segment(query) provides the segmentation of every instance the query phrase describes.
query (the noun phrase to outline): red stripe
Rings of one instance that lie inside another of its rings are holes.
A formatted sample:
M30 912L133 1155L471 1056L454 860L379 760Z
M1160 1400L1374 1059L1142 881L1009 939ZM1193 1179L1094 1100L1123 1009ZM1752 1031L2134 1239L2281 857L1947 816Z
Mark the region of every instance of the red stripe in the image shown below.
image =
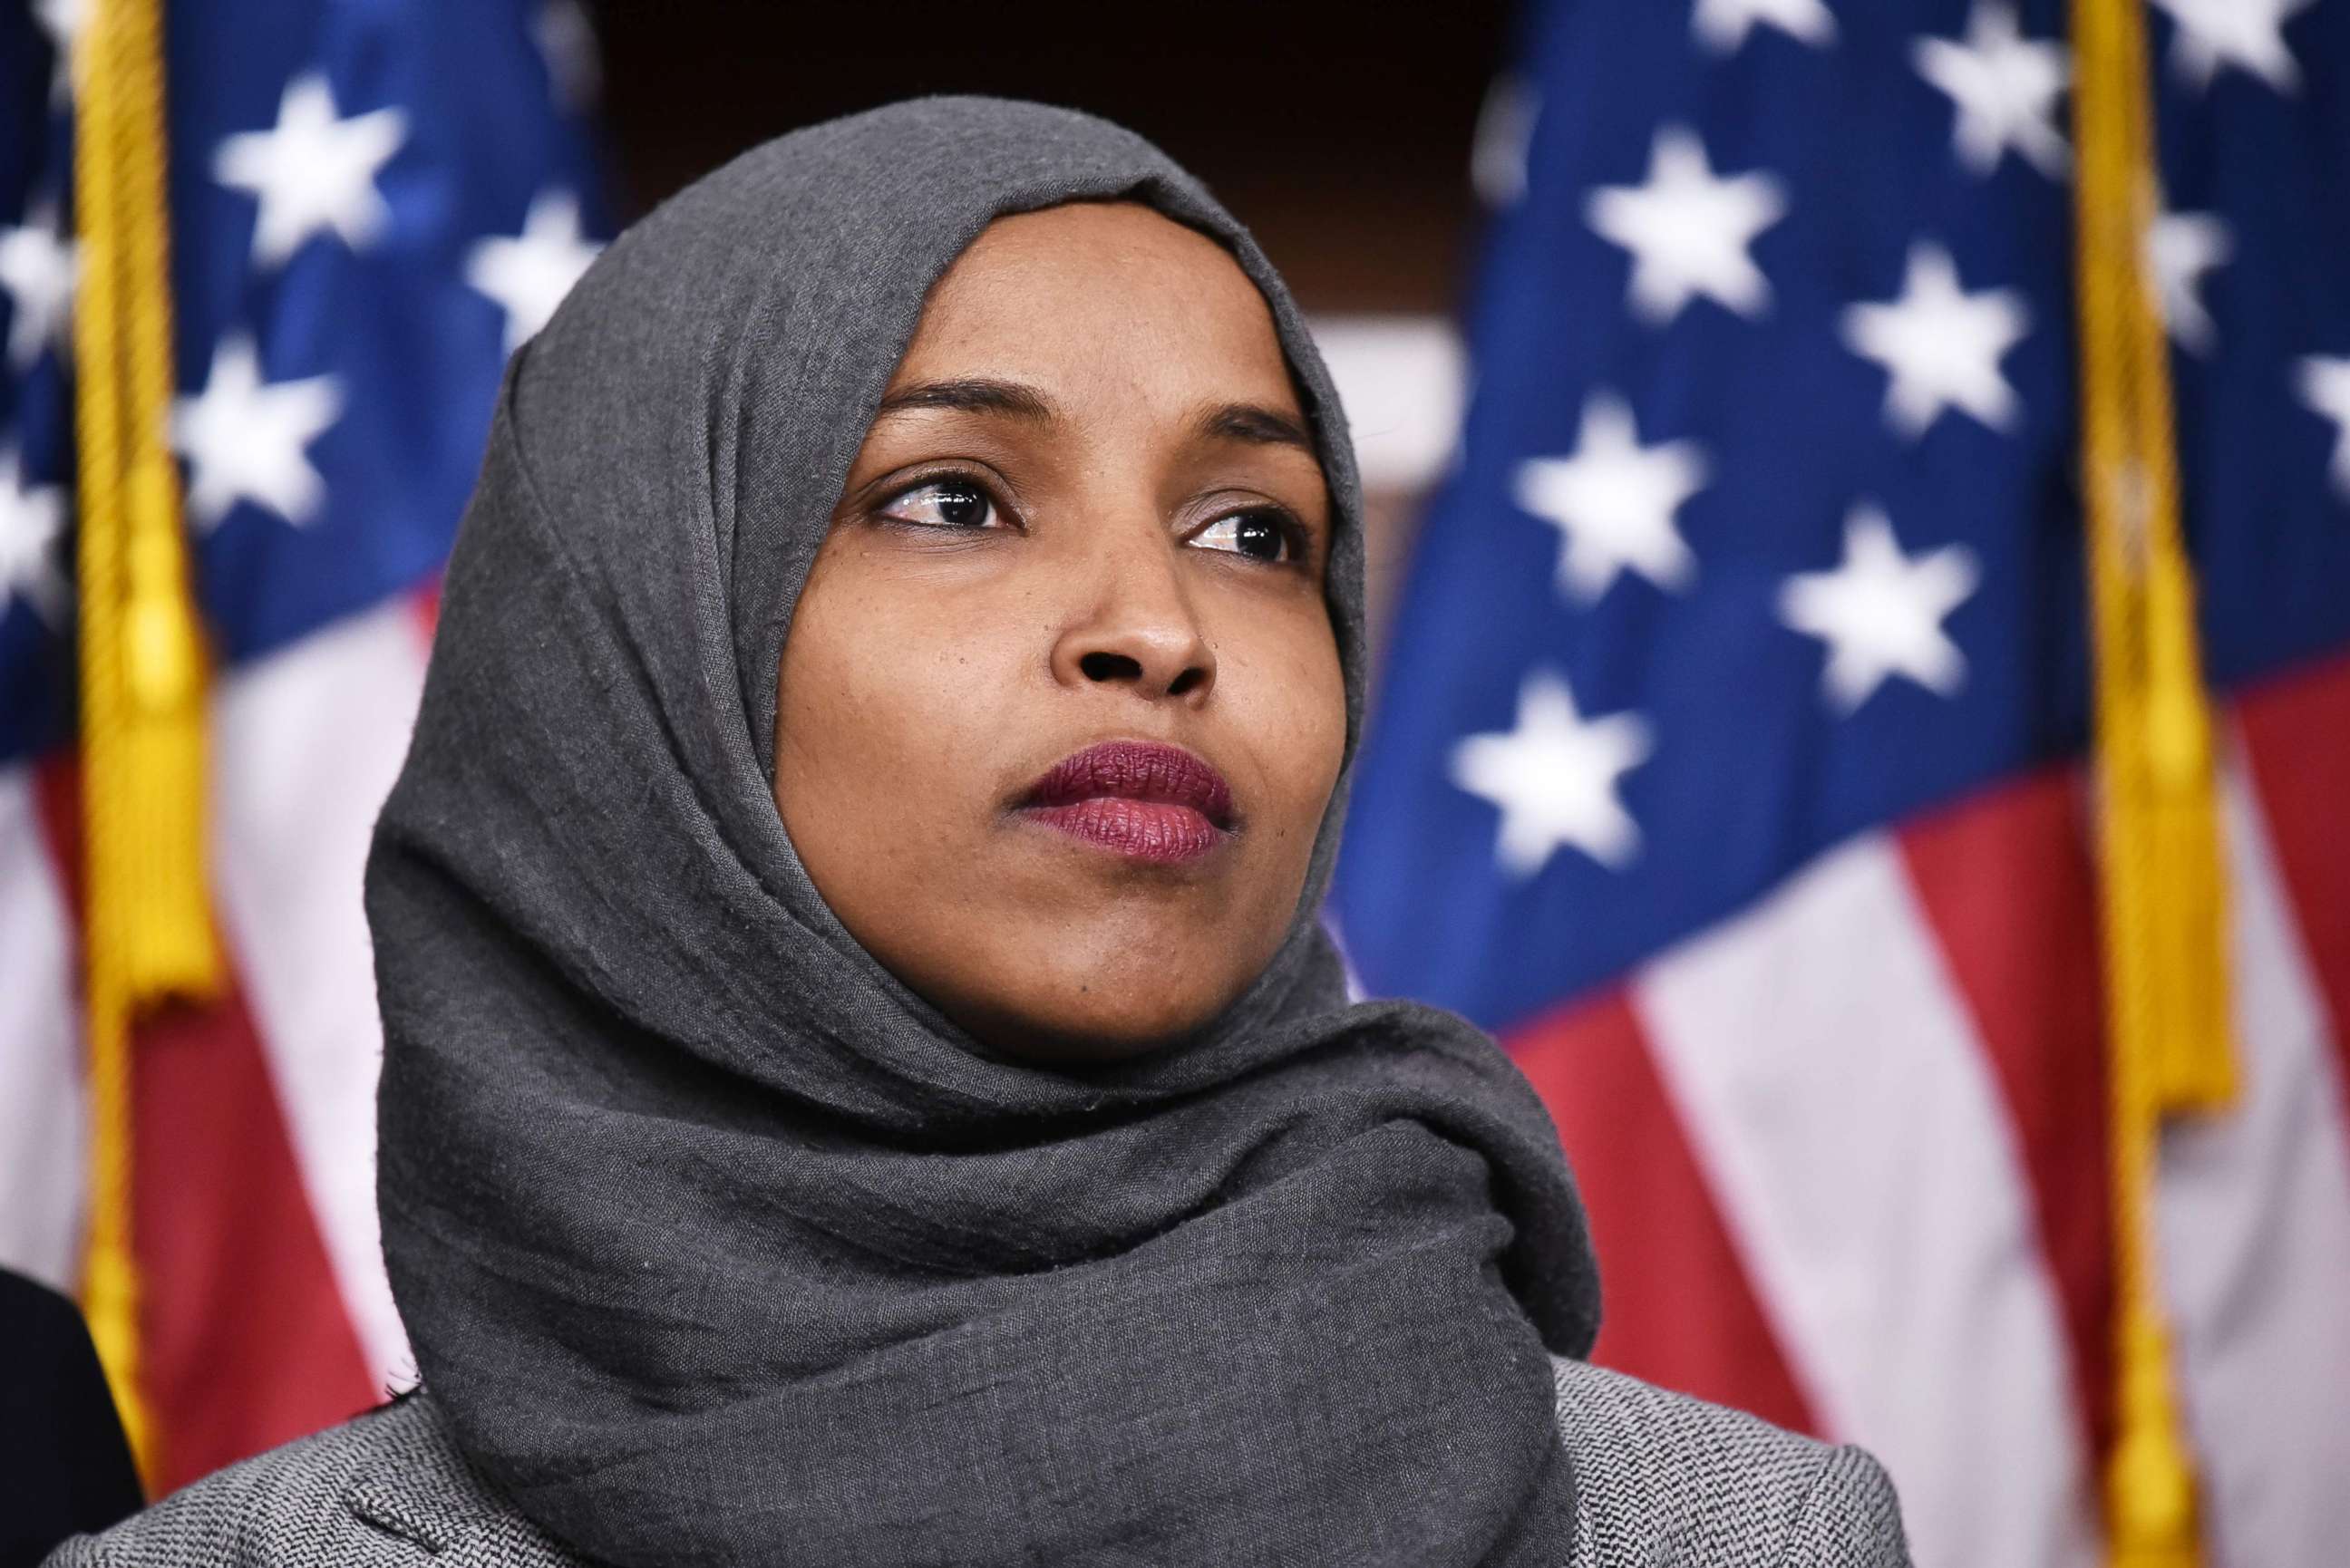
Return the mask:
M2077 774L2069 767L2026 776L1911 824L1898 835L1911 881L1984 1048L2015 1133L2046 1258L2061 1297L2078 1403L2094 1453L2105 1453L2113 1430L2110 1327L2113 1290L2105 1124L2106 1082L2096 897L2085 820L2085 799Z
M2328 1014L2345 1113L2350 1116L2350 824L2344 819L2350 809L2350 658L2338 658L2256 690L2238 704L2238 718L2254 789L2267 824L2279 871Z
M414 617L423 634L424 640L428 648L436 630L442 596L442 580L437 575L428 584L413 592L410 601Z
M133 1251L141 1282L142 1381L156 1427L159 1496L224 1465L343 1419L380 1400L309 1208L259 1037L234 985L219 1002L163 1010L138 1026L133 1051ZM82 899L78 772L69 760L44 763L36 775L47 841L78 925Z
M1504 1043L1552 1111L1586 1204L1602 1267L1605 1317L1593 1359L1655 1384L1753 1412L1786 1428L1816 1433L1819 1425L1794 1381L1653 1063L1642 1031L1622 992L1560 1010L1511 1033Z

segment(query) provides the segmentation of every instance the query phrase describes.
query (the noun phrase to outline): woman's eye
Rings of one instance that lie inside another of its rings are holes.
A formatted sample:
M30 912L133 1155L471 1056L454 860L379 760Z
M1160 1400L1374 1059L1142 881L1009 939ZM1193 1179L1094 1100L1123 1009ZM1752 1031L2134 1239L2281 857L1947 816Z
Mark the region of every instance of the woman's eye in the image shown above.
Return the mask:
M1266 511L1242 512L1216 519L1192 537L1191 543L1201 547L1240 554L1263 561L1277 563L1291 559L1296 555L1292 533L1280 514Z
M955 529L978 529L989 526L996 521L996 507L985 491L974 483L960 480L940 480L922 483L898 494L879 509L879 514L890 520L924 526Z

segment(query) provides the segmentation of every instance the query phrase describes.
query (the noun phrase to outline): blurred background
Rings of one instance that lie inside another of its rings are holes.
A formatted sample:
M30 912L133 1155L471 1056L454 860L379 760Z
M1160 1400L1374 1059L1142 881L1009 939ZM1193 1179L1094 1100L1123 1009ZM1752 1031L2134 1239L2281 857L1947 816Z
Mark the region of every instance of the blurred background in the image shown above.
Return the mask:
M1157 140L1253 228L1316 325L1362 448L1381 676L1331 919L1364 990L1451 1006L1496 1033L1549 1103L1593 1213L1607 1299L1596 1360L1880 1455L1923 1564L2332 1563L2350 1532L2350 0L1538 0L1523 5L807 6L383 0L5 0L0 36L0 1264L81 1297L155 1494L373 1404L413 1376L378 1260L370 1159L377 1029L359 887L369 825L400 759L432 636L436 576L473 477L501 367L619 226L735 152L793 128L919 92L996 92L1092 109Z

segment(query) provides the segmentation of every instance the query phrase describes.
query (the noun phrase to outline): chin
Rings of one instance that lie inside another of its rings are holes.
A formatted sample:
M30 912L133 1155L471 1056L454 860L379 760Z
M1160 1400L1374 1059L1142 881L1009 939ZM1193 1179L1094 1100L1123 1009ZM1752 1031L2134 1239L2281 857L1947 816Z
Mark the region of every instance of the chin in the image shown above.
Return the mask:
M993 1047L1024 1060L1069 1064L1128 1061L1173 1044L1213 1021L1238 992L1170 994L1164 991L1163 970L1139 983L1135 976L1107 974L1078 976L1034 997L1005 999L988 1027L973 1032Z

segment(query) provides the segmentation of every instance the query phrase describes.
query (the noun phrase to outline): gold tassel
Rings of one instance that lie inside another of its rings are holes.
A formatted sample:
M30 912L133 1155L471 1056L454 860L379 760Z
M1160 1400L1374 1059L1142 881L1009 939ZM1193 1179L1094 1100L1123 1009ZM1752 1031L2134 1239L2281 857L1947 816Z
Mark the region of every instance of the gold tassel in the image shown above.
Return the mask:
M2167 346L2144 251L2157 209L2145 48L2138 0L2074 0L2077 288L2080 334L2083 465L2095 649L2095 805L2108 1019L2111 1178L2115 1231L2117 1441L2105 1477L2116 1568L2199 1568L2202 1559L2192 1458L2183 1434L2155 1261L2154 1199L2162 1116L2223 1109L2237 1091L2229 1033L2225 917L2211 720L2199 670L2192 575L2178 530Z
M92 1334L143 1471L155 1475L156 1440L140 1385L139 1284L131 1239L131 1041L140 1008L165 997L212 995L221 985L222 961L210 917L204 848L206 657L191 591L175 468L165 439L173 384L160 0L97 0L72 61L76 107L75 194L83 265L74 326L78 454L78 610L87 904L85 941L91 1112L89 1216L83 1298Z

